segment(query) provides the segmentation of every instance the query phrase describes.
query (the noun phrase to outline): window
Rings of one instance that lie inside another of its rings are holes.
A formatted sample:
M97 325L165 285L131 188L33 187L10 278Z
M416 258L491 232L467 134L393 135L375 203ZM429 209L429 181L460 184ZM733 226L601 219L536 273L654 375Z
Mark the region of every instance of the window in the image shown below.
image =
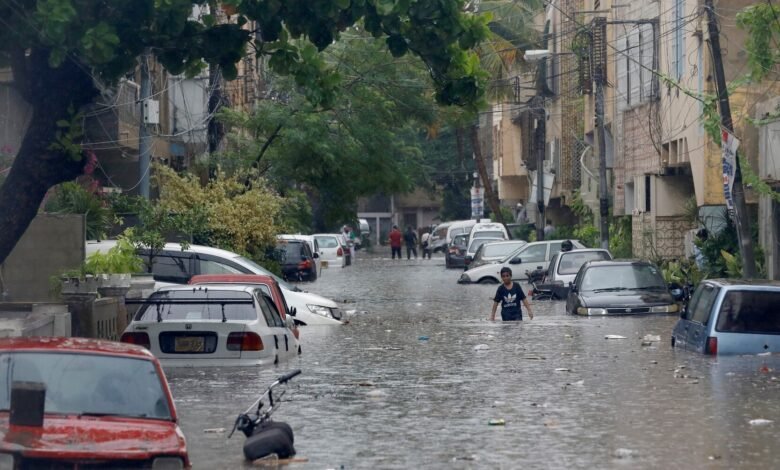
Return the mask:
M136 321L156 322L159 316L160 321L174 320L206 321L211 320L220 321L224 318L228 320L256 320L257 316L251 296L247 292L215 290L210 289L201 291L185 290L163 291L153 293L149 298L149 302L143 304L136 315ZM225 299L241 303L222 304L217 299ZM169 299L174 301L166 303ZM178 301L183 303L172 303Z
M241 271L225 264L210 260L206 260L200 259L199 261L200 271L199 269L200 274L241 274Z
M684 0L674 0L673 13L673 20L672 24L673 30L671 31L672 43L670 54L671 68L670 72L673 78L679 81L681 80L685 63L685 42L683 26L684 26L684 16L685 5Z
M172 252L162 251L152 259L152 272L155 280L172 282L177 283L185 283L191 278L190 256L183 254L178 254L174 255ZM142 255L146 262L149 258L148 251Z
M541 262L546 259L547 245L545 244L538 244L540 245L529 246L518 255L521 259L522 263L526 263Z
M711 285L701 284L695 291L688 308L687 318L688 318L692 321L706 325L708 322L711 310L719 291L718 289Z
M318 243L319 247L329 249L334 248L338 248L339 244L338 240L334 237L318 237L315 239Z
M606 252L602 251L596 251L592 252L574 252L562 254L560 264L558 268L558 274L565 275L576 274L585 262L593 260L609 260L610 258Z
M617 101L618 111L654 99L657 93L657 80L654 72L656 68L655 45L656 40L653 24L639 24L625 35L616 39L616 51Z
M721 305L716 326L716 331L747 333L774 334L780 334L780 317L777 313L776 305L780 305L780 291L728 291L725 296Z
M255 294L266 322L269 327L285 327L285 325L278 310L274 305L272 299L271 299L258 290Z

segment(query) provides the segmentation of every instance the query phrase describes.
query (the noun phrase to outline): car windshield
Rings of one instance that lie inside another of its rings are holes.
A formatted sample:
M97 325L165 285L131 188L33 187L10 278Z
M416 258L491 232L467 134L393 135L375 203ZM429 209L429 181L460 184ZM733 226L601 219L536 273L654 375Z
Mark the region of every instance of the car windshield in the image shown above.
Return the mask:
M780 313L777 309L777 305L780 305L780 291L732 290L726 293L721 306L716 327L718 331L743 333L780 334Z
M496 239L486 238L478 238L472 240L468 249L469 254L470 253L475 253L483 244L488 243L492 241L496 241Z
M253 298L249 292L228 290L216 290L211 288L200 290L175 290L154 292L142 306L136 315L135 320L148 322L176 320L203 321L239 320L244 321L258 320L257 313L253 302ZM243 301L246 303L221 303L217 300ZM168 300L173 300L169 304Z
M46 413L105 415L117 415L168 420L172 419L168 401L154 363L148 360L92 354L53 352L5 352L0 355L0 409L9 410L12 383L18 381L44 383L46 392L44 407Z
M499 230L494 231L479 231L471 235L475 238L495 238L504 239L504 232Z
M608 253L604 251L589 251L584 252L569 252L561 254L561 258L558 267L558 274L565 275L576 274L585 262L593 260L607 260L611 259Z
M465 246L465 243L466 245L468 239L468 235L463 234L465 235L459 235L453 238L453 245Z
M527 243L523 242L518 244L510 243L491 243L484 246L482 252L482 257L501 257L505 256L514 250Z
M239 262L251 266L253 274L260 274L267 275L273 277L282 288L289 290L296 291L301 291L298 287L294 286L275 274L259 265L255 262L243 256L239 256L235 258Z
M644 264L620 264L618 265L590 266L584 273L580 285L580 291L593 291L605 289L612 290L645 289L666 289L663 278L655 266Z

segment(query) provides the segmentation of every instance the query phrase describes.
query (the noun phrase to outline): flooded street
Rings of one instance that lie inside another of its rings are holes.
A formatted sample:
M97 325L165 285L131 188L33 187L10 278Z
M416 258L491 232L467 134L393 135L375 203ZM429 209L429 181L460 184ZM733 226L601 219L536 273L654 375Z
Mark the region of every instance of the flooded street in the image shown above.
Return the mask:
M270 369L166 369L195 468L241 468L243 435L226 438L234 420L278 375L299 367L304 372L293 380L274 419L288 422L294 430L297 457L308 460L289 468L610 468L630 466L634 468L770 468L776 465L776 446L780 438L780 357L713 358L671 349L669 339L676 316L582 318L565 315L563 302L532 302L536 319L514 324L487 321L496 286L455 284L461 270L446 270L441 255L432 260L390 261L389 249L378 258L361 253L350 268L328 268L317 282L300 286L335 300L354 313L344 327L304 327L301 334L303 353L299 358ZM643 335L660 335L661 342L642 347ZM489 426L490 419L504 419L504 426ZM749 424L758 418L775 422L763 425ZM626 339L605 339L605 335L623 335Z

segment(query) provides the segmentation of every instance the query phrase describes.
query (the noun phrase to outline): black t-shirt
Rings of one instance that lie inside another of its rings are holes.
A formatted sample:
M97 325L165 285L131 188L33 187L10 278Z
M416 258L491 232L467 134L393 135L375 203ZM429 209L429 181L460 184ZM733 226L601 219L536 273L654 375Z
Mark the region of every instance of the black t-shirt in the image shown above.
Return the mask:
M502 308L501 313L503 321L522 320L521 303L526 297L522 289L518 284L513 282L512 287L508 290L502 283L497 290L494 299L495 302L500 302Z
M406 231L404 235L404 239L407 245L414 245L416 242L416 233L412 231Z

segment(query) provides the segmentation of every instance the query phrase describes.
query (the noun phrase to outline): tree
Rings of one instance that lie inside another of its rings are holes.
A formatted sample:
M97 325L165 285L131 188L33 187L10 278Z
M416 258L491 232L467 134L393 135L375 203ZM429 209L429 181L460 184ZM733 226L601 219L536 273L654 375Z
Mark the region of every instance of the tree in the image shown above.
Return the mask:
M103 89L134 69L138 55L149 50L172 74L195 74L207 64L219 67L226 79L236 78L236 65L250 45L257 56L269 56L269 66L278 73L292 76L306 91L306 96L314 105L329 105L339 85L338 74L327 67L320 54L347 30L358 25L376 37L384 37L386 46L395 57L411 52L421 58L429 70L439 102L477 109L484 91L485 78L471 49L485 37L487 17L463 13L463 0L425 0L416 2L384 0L225 0L222 5L232 22L217 25L214 15L205 14L199 19L190 18L194 7L215 6L216 1L194 0L21 0L0 3L0 14L8 26L0 30L0 61L11 66L15 86L33 109L33 117L10 172L0 191L0 264L4 261L32 220L48 188L74 178L83 172L80 110L93 101Z

